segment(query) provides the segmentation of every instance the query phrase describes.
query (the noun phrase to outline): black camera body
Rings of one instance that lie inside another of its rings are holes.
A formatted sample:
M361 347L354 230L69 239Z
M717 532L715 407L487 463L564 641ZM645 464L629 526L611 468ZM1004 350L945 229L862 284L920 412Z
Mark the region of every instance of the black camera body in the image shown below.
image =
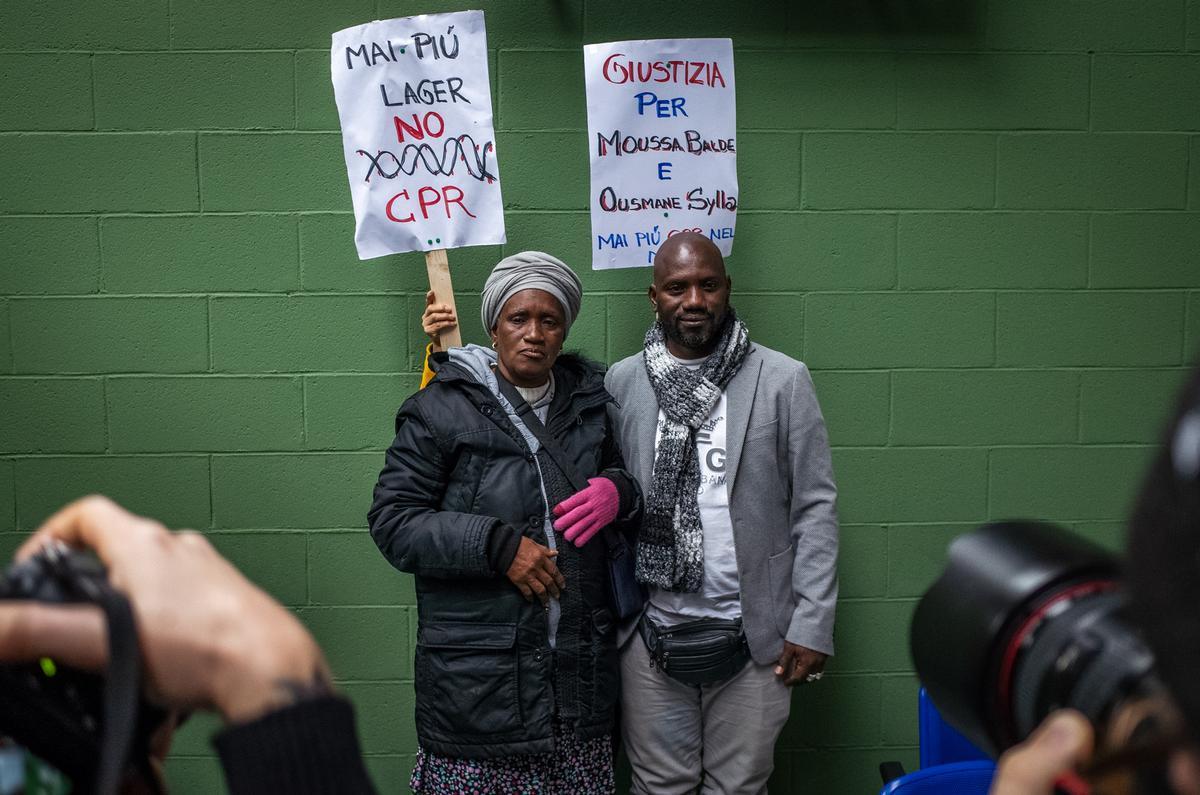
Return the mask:
M127 600L110 586L103 566L93 557L53 543L31 558L11 566L0 578L0 600L30 600L53 604L97 603L108 618L110 662L105 675L72 669L45 658L33 664L0 664L0 734L10 737L72 780L77 791L107 791L106 778L121 777L129 767L135 774L145 765L149 736L166 715L141 699L140 660L136 631Z

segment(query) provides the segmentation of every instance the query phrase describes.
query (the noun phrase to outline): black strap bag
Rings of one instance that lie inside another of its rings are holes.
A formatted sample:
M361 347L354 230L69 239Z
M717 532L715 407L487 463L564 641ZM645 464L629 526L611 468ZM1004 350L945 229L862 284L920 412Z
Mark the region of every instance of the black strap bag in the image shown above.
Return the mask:
M621 620L635 616L641 611L647 599L646 588L635 577L635 550L624 535L610 525L601 530L606 547L609 572L609 603L616 617ZM497 373L497 379L500 391L517 412L518 416L577 492L589 486L588 482L571 463L558 441L553 437L529 404L521 396L514 386Z
M710 684L726 680L741 671L751 657L740 619L733 620L710 618L701 619L664 628L644 614L639 623L639 632L648 650L651 666L685 684L698 685Z

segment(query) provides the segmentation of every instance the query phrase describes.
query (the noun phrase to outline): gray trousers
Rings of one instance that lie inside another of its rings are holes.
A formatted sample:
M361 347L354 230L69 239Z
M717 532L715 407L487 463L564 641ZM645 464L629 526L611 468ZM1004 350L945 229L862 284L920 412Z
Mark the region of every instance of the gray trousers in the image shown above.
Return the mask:
M791 692L774 673L774 665L759 665L752 661L737 675L721 683L699 686L683 684L649 666L649 656L642 638L635 632L621 651L622 740L633 770L632 793L639 795L689 795L693 793L729 795L757 795L767 792L767 781L773 769L774 744L790 712Z

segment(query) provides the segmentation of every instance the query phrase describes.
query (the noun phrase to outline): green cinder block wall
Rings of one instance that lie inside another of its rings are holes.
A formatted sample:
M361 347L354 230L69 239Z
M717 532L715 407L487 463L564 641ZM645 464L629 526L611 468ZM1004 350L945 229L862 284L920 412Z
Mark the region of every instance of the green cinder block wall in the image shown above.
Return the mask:
M843 549L836 657L822 685L797 690L771 791L845 794L873 792L881 759L915 764L916 716L905 628L915 601L937 571L950 538L989 518L1023 515L1055 519L1113 546L1170 399L1200 341L1200 0L792 0L620 3L610 0L392 1L6 0L0 7L0 551L6 554L57 505L96 490L174 525L197 528L306 622L326 648L342 688L357 702L363 746L383 792L402 792L415 749L410 659L415 625L412 583L386 566L365 533L365 514L396 406L416 387L425 272L419 254L359 263L328 70L329 33L371 19L473 7L486 10L509 245L450 252L468 338L480 342L474 294L498 257L527 247L554 251L578 268L589 293L572 342L606 362L636 351L649 318L646 270L591 272L581 44L627 38L732 36L736 53L742 213L731 268L737 305L757 339L810 363L827 417L841 492ZM220 773L206 739L215 722L201 717L181 733L168 769L176 792L220 792Z

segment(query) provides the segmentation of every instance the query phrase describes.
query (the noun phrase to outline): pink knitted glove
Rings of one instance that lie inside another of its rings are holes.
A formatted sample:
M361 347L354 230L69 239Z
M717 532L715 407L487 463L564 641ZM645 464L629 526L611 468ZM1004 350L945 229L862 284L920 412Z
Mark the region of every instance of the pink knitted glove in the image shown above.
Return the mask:
M619 508L619 494L616 486L610 479L603 477L589 478L589 486L583 489L554 507L553 512L557 518L554 523L554 528L563 533L565 538L579 547L583 546L601 529L609 524L616 518Z

